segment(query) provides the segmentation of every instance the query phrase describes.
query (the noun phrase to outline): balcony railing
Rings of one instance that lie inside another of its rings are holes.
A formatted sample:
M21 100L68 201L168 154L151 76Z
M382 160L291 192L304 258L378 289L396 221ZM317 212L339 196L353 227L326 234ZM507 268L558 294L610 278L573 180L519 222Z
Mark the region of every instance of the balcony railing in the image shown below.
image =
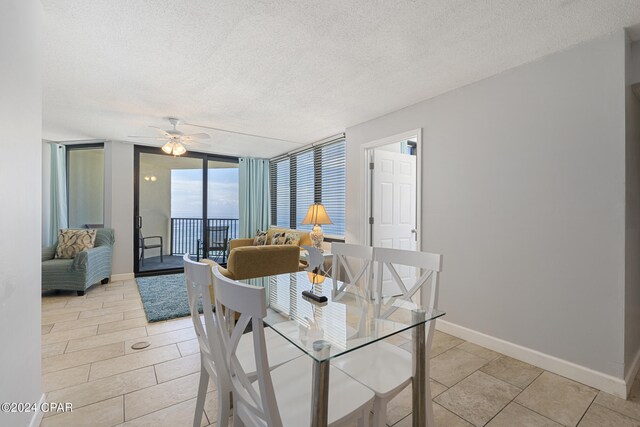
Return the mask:
M196 218L171 218L171 255L179 255L187 253L194 254L199 253L198 240L202 240L204 235L203 230L203 220ZM209 227L218 226L229 226L229 231L228 236L229 240L238 238L238 219L220 218L209 218L207 221Z

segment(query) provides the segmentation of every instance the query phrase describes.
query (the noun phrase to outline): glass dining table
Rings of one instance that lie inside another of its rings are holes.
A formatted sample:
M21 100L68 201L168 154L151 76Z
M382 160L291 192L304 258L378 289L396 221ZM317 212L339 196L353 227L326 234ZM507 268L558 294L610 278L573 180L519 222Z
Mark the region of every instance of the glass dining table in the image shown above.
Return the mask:
M432 404L428 397L429 379L426 364L427 358L426 323L444 315L443 311L421 307L418 303L397 297L375 298L359 286L346 284L304 271L240 281L245 284L266 287L267 293L268 313L264 323L308 356L313 359L312 388L311 427L327 427L330 361L353 351L367 351L366 347L376 342L410 330L413 343L412 359L413 373L412 403L413 407L413 426L427 426L427 411ZM326 301L320 302L303 295L302 291L310 291L318 297L326 297Z

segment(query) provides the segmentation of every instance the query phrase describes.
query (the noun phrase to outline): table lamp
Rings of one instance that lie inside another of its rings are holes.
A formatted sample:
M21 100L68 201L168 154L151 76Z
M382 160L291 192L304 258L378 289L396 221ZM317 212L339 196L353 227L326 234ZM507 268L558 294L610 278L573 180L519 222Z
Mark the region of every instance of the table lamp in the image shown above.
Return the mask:
M306 216L301 223L305 225L311 224L315 225L310 233L311 242L313 246L320 251L323 252L322 246L323 236L321 225L328 224L332 224L332 223L324 207L321 203L315 203L310 206Z

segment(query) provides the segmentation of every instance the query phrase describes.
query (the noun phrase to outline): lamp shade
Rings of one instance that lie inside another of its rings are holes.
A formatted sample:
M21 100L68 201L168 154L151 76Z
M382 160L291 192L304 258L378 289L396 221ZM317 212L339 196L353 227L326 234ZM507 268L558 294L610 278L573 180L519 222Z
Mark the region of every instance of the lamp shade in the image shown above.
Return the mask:
M327 224L333 224L329 217L326 211L324 206L320 203L315 203L309 207L307 214L303 220L302 224L322 225Z
M173 142L169 141L162 147L162 151L163 151L167 154L171 154L173 149Z
M180 142L176 142L173 147L173 149L172 154L175 156L179 156L183 154L187 151L185 147Z

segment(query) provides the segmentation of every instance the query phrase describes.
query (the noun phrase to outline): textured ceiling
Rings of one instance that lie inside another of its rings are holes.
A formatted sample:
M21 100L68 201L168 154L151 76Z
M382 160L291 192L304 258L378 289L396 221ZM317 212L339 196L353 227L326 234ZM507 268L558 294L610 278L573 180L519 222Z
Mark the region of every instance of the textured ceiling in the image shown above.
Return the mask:
M184 127L182 131L207 132L213 136L211 152L269 157L343 131L345 128L492 75L588 39L640 22L640 1L607 0L505 0L499 1L473 0L385 1L359 0L290 1L206 0L42 0L45 11L45 56L43 138L58 140L102 138L133 141L128 135L157 135L148 125L169 127L163 117L174 115L192 123L294 141L283 142Z

